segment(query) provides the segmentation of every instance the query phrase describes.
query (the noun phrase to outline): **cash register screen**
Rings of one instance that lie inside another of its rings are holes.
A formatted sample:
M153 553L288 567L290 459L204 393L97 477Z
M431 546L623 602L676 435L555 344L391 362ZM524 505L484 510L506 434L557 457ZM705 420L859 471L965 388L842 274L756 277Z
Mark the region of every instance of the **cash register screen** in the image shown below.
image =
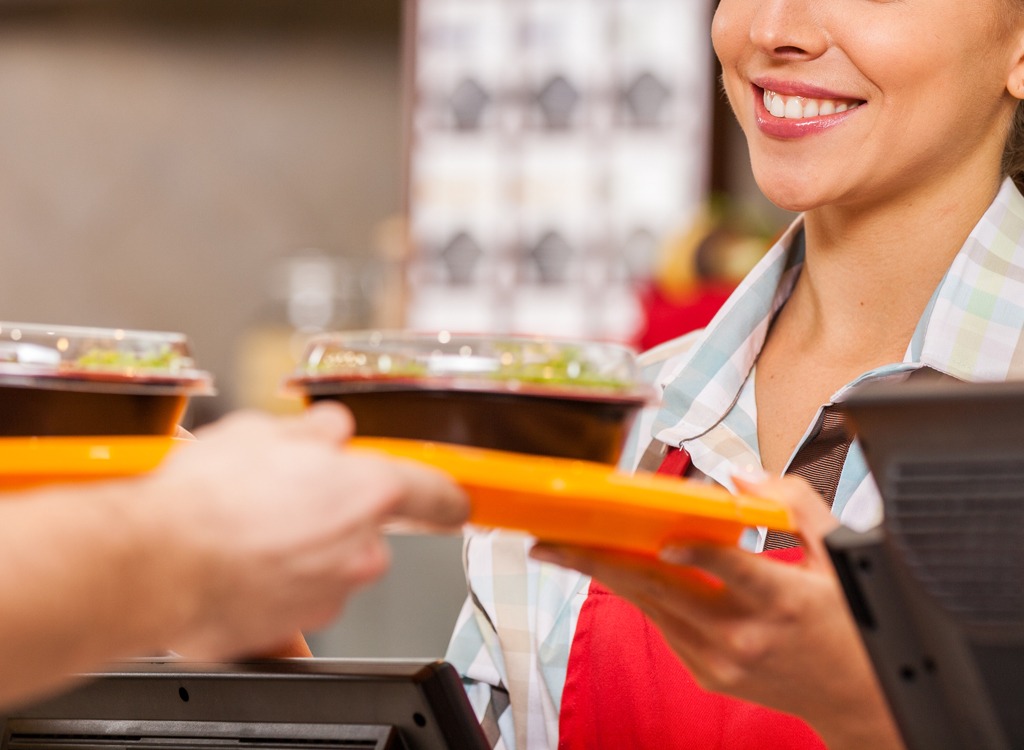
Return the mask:
M967 384L945 379L914 378L904 383L876 383L854 392L844 405L882 498L885 518L880 527L860 535L844 528L825 539L860 631L908 747L931 750L984 748L994 750L1024 747L1024 403L1023 383Z
M128 662L106 672L90 675L70 692L3 716L2 750L241 750L248 748L272 750L483 750L487 745L454 669L445 662L368 662L352 660L292 659L238 664L204 664L173 661Z

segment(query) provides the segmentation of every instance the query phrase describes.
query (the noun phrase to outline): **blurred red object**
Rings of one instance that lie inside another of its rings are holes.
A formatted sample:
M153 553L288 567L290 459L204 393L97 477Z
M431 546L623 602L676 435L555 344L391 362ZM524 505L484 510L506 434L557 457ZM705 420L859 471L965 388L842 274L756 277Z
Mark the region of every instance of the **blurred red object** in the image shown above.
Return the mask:
M638 293L644 320L634 345L642 351L705 326L709 323L741 281L760 260L782 231L777 225L724 200L710 200L680 229L664 236L651 278L640 287Z
M681 295L668 295L656 282L649 282L639 293L645 321L635 346L643 351L656 345L707 325L734 289L733 285L707 281L696 284Z

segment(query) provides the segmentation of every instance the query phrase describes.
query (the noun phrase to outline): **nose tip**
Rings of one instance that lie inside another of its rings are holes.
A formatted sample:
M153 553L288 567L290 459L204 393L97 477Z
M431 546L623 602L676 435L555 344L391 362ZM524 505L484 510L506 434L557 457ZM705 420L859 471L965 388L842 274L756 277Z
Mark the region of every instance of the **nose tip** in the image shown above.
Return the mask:
M823 53L828 45L828 36L810 14L801 12L793 3L765 3L752 20L749 35L751 42L765 53L775 57L815 57Z

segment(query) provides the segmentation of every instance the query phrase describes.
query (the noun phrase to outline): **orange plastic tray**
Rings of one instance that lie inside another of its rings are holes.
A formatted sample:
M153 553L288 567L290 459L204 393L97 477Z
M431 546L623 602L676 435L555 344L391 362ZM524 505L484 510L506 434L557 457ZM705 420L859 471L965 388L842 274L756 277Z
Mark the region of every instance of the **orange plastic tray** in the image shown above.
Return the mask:
M58 437L0 438L0 491L42 484L131 476L152 470L163 460L171 449L183 441L169 437L128 436L96 437Z
M699 540L735 545L746 527L763 526L785 531L795 530L788 510L774 501L751 496L733 495L723 488L688 480L649 474L629 475L602 464L410 440L368 437L352 439L351 446L383 452L392 456L415 460L439 468L453 477L471 496L471 524L526 532L542 540L629 550L653 555L673 540Z

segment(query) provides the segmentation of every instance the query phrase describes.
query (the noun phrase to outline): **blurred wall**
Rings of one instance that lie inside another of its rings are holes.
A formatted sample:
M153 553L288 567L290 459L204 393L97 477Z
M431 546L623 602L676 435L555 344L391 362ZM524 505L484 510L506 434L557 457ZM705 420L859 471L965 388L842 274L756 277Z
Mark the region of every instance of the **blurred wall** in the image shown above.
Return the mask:
M200 366L215 371L221 391L218 401L193 404L193 417L202 422L235 403L234 345L267 304L269 270L277 257L311 246L333 255L359 258L371 253L375 225L401 209L402 133L399 0L346 0L342 2L247 0L98 0L58 3L37 0L0 6L0 319L185 331L192 336Z
M275 260L310 246L356 262L371 255L377 225L401 210L402 140L400 0L83 0L59 2L5 0L0 13L0 319L183 331L192 337L199 365L216 373L221 396L192 403L193 422L202 422L237 404L236 345L244 333L265 318ZM458 537L398 537L393 541L394 565L386 580L354 598L343 619L309 638L317 656L441 656L464 593Z

